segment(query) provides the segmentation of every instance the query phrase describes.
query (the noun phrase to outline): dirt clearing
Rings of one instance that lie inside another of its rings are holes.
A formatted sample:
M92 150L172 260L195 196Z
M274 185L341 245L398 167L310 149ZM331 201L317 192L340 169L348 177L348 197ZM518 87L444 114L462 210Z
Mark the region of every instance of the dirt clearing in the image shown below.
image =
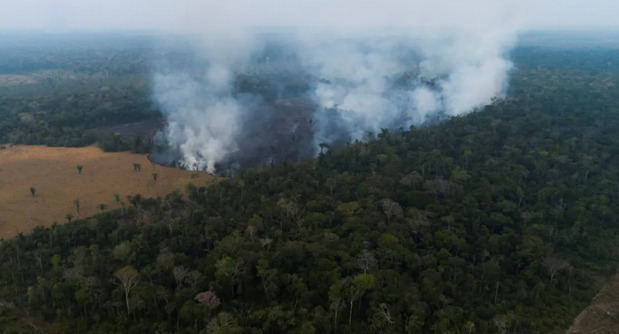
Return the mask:
M199 186L214 183L217 177L204 173L196 173L154 164L148 160L146 155L127 153L105 153L95 146L80 148L60 148L40 146L23 146L19 145L0 149L0 238L9 238L21 232L25 233L40 225L50 225L54 222L62 223L67 221L67 214L77 218L90 216L99 212L102 204L107 209L113 209L127 203L127 196L137 194L148 197L162 196L175 190L182 190L189 183ZM120 199L120 203L116 202L115 193ZM80 174L77 166L82 166Z
M580 313L580 314L575 320L572 326L567 330L565 334L615 334L619 333L619 273L608 282L596 296L588 307Z

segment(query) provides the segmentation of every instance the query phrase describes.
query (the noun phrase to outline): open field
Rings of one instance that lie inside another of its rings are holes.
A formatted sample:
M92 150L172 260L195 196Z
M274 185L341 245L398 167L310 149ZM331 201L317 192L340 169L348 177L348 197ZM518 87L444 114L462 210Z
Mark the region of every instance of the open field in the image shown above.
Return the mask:
M95 146L80 148L62 148L39 146L12 146L0 150L0 238L7 238L22 232L27 232L37 225L49 225L55 222L65 222L67 214L72 214L75 218L90 216L100 211L100 204L113 209L127 202L127 196L137 194L149 197L162 196L176 189L182 189L190 182L198 186L215 182L217 177L203 173L195 173L153 164L148 160L146 155L127 153L105 153ZM142 170L134 171L134 163L140 164ZM120 195L121 203L116 203L114 194ZM77 165L82 165L83 169L80 175L77 169ZM30 192L31 186L35 188L35 197ZM79 199L79 212L78 214L75 201ZM154 180L153 173L157 173L157 181Z
M4 87L15 86L30 84L36 83L36 81L32 76L16 74L0 74L0 87Z
M565 334L585 334L589 333L606 334L612 334L619 333L619 273L608 282L596 296L588 307L580 313L570 328Z
M55 80L55 81L68 80L84 79L87 76L83 75L79 76L71 71L53 70L46 71L42 71L24 74L0 74L0 87L20 86L46 82L49 86L49 82Z

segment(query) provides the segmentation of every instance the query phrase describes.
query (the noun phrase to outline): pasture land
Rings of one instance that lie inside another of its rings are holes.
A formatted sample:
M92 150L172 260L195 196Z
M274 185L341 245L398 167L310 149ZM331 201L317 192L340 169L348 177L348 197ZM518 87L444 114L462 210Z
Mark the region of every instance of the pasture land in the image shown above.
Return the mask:
M95 146L75 148L18 145L0 147L0 238L9 238L21 232L26 233L32 230L35 226L50 225L54 222L62 223L67 221L67 215L71 215L75 219L94 215L102 209L113 209L129 204L126 196L138 194L147 197L163 196L175 190L183 190L188 183L200 186L214 183L218 178L209 174L192 172L158 165L149 161L146 155L125 152L115 153L105 153ZM81 173L77 170L78 165L83 167ZM139 170L134 169L134 164L139 164ZM116 201L115 194L119 195L120 202ZM31 192L31 186L35 190L34 197Z

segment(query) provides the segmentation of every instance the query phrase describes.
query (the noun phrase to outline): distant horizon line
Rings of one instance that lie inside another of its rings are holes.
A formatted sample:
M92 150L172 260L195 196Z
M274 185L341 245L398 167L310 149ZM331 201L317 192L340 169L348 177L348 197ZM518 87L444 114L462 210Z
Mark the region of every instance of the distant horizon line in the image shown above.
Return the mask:
M106 35L113 34L136 35L196 35L201 33L193 31L146 29L80 29L76 28L66 29L46 29L0 28L0 34L4 35L9 34L30 34L53 35ZM566 26L542 26L520 29L518 35L533 33L588 33L611 32L619 33L619 25L614 26L580 26L576 27ZM355 31L364 30L368 32L385 31L410 31L408 32L439 30L449 31L451 29L458 29L458 26L441 28L431 27L415 27L397 26L373 27L369 28L358 26L352 26L348 27L339 27L332 30L341 31ZM290 31L297 30L322 31L329 30L329 26L312 25L300 26L265 26L256 26L238 27L242 30L255 30L264 32L273 31Z

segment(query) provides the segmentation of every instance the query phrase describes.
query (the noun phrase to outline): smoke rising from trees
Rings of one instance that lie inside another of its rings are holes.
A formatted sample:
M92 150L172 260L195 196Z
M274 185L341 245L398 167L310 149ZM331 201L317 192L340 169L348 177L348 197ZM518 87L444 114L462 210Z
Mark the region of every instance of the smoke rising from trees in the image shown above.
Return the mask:
M256 167L279 161L303 159L315 155L321 143L336 145L364 138L383 129L404 128L447 117L465 114L490 103L505 94L511 63L507 57L515 42L519 24L516 6L508 2L474 1L481 12L474 16L470 7L439 1L432 5L395 1L384 3L375 16L362 10L343 15L340 23L333 18L347 5L353 9L364 5L349 1L336 1L334 7L315 22L301 20L302 26L289 25L289 17L280 22L275 18L270 28L256 28L247 25L262 23L257 17L246 18L246 24L233 17L228 24L220 20L190 29L192 35L182 57L175 55L157 63L153 76L154 98L168 118L168 125L159 135L160 147L152 158L163 163L175 163L186 168L225 173L240 167ZM412 23L403 19L403 11L410 11ZM391 25L387 19L390 12L398 19Z

